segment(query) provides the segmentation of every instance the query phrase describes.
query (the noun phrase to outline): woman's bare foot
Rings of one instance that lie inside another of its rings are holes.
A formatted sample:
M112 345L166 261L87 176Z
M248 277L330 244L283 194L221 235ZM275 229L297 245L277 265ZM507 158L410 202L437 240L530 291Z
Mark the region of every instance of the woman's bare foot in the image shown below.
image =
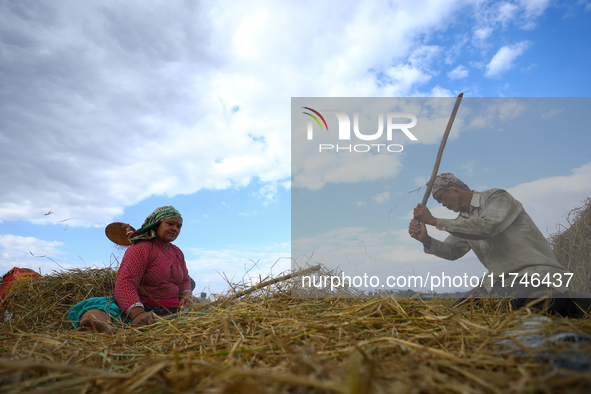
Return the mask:
M77 328L77 331L93 331L110 335L117 333L117 329L109 323L104 321L97 320L89 318L85 318L80 320L80 327Z
M90 309L83 314L80 319L80 327L77 328L77 331L93 331L106 334L111 335L117 332L117 328L116 328L110 323L110 319L109 315L105 312L101 310L95 309Z

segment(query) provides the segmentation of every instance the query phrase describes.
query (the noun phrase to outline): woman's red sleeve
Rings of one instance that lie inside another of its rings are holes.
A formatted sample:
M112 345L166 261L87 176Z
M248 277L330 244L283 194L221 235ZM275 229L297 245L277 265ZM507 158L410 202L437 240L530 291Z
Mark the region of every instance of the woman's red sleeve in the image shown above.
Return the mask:
M150 242L142 241L129 247L122 260L117 275L114 296L119 307L124 314L128 313L131 307L140 302L139 293L139 287L145 272L149 263L150 246Z

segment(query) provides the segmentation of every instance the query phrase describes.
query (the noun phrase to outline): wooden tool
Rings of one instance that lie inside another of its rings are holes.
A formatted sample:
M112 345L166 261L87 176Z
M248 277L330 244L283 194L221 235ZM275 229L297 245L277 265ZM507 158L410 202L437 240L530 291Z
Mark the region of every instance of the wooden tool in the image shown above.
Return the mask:
M430 180L429 180L427 189L422 201L422 205L426 205L433 186L433 182L436 178L445 145L450 132L463 95L463 93L460 93L457 98L445 131L442 139L438 153L433 171Z

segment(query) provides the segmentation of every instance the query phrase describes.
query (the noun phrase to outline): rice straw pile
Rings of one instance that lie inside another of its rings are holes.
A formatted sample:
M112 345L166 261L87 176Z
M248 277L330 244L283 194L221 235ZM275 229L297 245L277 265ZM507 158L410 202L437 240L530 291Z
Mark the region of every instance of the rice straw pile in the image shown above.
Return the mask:
M55 271L50 275L40 277L34 280L15 281L10 290L12 300L8 309L16 318L13 324L13 329L28 331L44 330L71 329L72 325L65 320L70 309L77 303L91 297L108 296L113 293L116 276L116 270L110 267L95 269L90 268L82 269L73 269L62 271ZM0 312L4 311L0 307Z
M12 308L14 321L5 321L0 334L0 393L389 393L588 393L591 389L591 342L558 341L551 346L527 347L519 341L520 331L512 331L537 317L526 310L514 312L492 301L482 306L470 305L462 309L451 309L446 301L425 302L417 299L373 298L292 298L291 292L292 281L282 282L230 302L223 302L227 295L212 303L196 305L176 319L162 320L150 326L121 328L114 336L73 331L66 320L67 310L79 299L96 295L111 295L114 276L113 269L98 270L72 270L42 278L18 287ZM552 317L533 332L541 337L567 332L591 337L591 319L571 320ZM499 342L508 339L514 350L501 349Z
M567 220L570 226L566 229L555 234L549 238L556 256L561 264L566 267L568 271L573 273L572 281L573 291L589 294L591 294L591 198L588 198L572 210L567 215Z

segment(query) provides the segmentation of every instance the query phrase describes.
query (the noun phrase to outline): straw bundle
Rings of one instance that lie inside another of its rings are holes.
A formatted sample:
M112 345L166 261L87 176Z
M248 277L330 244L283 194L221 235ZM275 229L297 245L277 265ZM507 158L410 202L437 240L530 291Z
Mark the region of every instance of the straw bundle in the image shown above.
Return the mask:
M116 270L109 267L96 269L89 268L83 269L73 269L57 272L31 280L15 281L11 289L11 299L8 309L15 317L12 323L15 329L31 331L39 328L43 329L50 324L52 329L71 329L71 324L66 321L67 315L72 306L81 301L91 297L108 296L113 294L116 276Z
M97 283L96 272L78 271L77 281L93 285L93 290L82 291L72 283L74 272L69 271L46 280L44 288L69 288L68 305L59 305L49 289L42 292L53 299L47 306L55 313L36 320L16 314L14 322L5 322L0 337L0 393L270 393L459 393L588 392L591 388L591 346L588 342L573 343L561 341L548 349L544 347L530 348L520 343L516 328L533 317L526 311L504 313L493 300L481 307L471 306L459 310L434 302L388 298L293 298L289 281L233 301L196 305L176 319L160 321L146 327L122 329L112 336L66 330L65 311L80 297L91 296L112 286L113 271L102 271L103 284ZM566 332L591 336L591 321L550 318L535 333L541 336ZM18 300L20 311L34 310L39 299L32 293L28 302L24 297ZM502 350L498 343L515 342L518 353Z
M570 227L550 236L550 241L556 256L559 262L566 267L568 271L573 273L572 282L573 291L589 294L591 294L591 198L588 198L568 213L567 218Z

